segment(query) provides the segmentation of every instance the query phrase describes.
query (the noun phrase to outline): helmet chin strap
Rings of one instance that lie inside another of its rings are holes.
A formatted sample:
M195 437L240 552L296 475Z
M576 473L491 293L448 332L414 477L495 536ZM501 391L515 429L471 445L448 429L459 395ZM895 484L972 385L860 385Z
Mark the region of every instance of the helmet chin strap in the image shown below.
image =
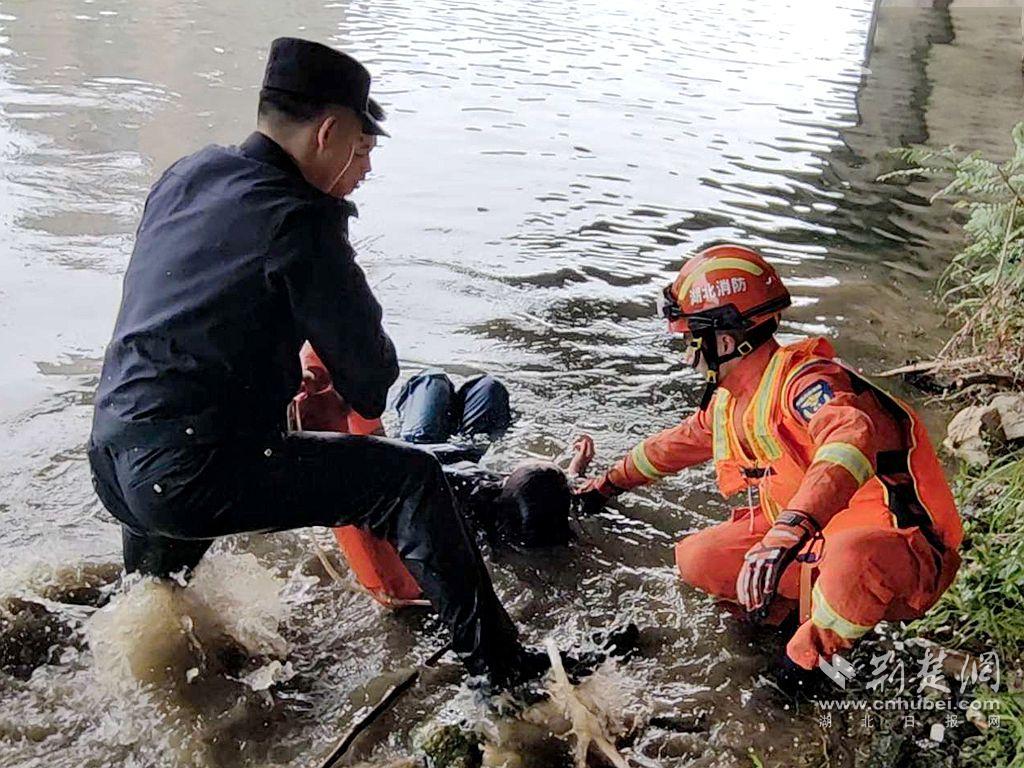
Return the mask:
M707 368L705 376L706 382L700 404L700 410L707 409L718 386L720 376L719 372L722 364L748 355L772 338L778 327L777 321L773 319L759 325L746 334L733 351L723 355L718 354L717 332L712 326L694 334L694 339L689 343L694 355L691 366L695 367L702 356Z
M722 360L718 353L717 333L712 327L695 334L690 346L694 353L694 357L692 363L693 367L697 366L701 358L703 358L707 369L705 375L706 382L699 407L702 411L707 409L718 385L719 370Z

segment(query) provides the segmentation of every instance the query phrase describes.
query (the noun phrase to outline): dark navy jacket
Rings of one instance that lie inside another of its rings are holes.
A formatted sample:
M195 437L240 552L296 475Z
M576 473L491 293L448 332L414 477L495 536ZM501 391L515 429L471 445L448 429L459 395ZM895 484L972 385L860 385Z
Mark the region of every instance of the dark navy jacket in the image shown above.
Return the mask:
M210 146L173 164L150 191L124 281L122 302L111 342L107 349L96 400L92 440L97 443L120 440L147 446L184 440L214 441L281 430L287 404L297 390L301 379L298 352L308 338L328 368L336 388L363 417L376 417L383 411L387 390L399 373L394 348L381 326L381 312L347 239L347 220L355 209L308 184L283 148L256 132L239 147Z

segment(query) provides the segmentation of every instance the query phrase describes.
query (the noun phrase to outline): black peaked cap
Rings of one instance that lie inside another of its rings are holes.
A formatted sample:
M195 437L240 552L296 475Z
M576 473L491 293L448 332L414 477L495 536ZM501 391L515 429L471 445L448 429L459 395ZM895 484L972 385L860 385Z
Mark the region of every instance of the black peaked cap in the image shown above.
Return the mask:
M364 133L388 136L369 108L370 74L362 64L349 55L322 44L297 38L283 37L272 41L263 82L263 89L280 92L318 102L341 105L353 109L362 117Z

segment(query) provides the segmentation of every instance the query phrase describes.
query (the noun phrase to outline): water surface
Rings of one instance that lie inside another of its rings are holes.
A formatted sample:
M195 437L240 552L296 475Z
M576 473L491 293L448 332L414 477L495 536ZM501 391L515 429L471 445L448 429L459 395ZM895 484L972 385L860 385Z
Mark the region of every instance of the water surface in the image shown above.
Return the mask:
M783 329L788 339L827 334L852 363L875 371L938 348L940 318L928 295L947 254L950 223L903 190L875 184L879 149L902 140L927 140L921 100L928 35L949 25L940 12L914 11L914 45L879 49L874 72L863 69L870 0L819 2L474 2L159 3L152 0L43 0L0 5L0 266L0 431L0 540L6 593L44 602L59 620L26 619L28 646L60 634L49 654L0 679L0 765L305 765L342 732L354 706L349 693L437 647L428 621L384 614L362 596L321 579L306 533L232 539L213 555L225 569L243 568L229 553L250 553L280 579L293 677L266 694L214 671L191 692L110 693L111 671L97 664L77 627L95 596L87 587L115 578L119 532L91 492L84 453L94 388L146 190L168 163L210 142L238 143L250 132L268 42L279 34L307 35L350 51L368 64L392 134L375 153L373 177L353 196L361 211L352 229L361 262L378 292L406 374L437 364L458 376L491 370L509 382L520 418L512 434L487 457L499 469L525 456L555 456L582 430L595 435L602 465L694 407L700 390L654 312L654 297L689 253L714 240L735 239L760 247L780 269L797 299ZM631 618L645 629L645 656L630 666L636 709L687 718L690 725L642 728L634 750L666 765L745 764L748 746L769 762L821 760L811 717L782 709L758 676L769 660L717 607L674 581L670 543L727 513L704 469L628 497L603 517L578 524L579 542L566 554L490 553L499 590L534 642L553 632L567 643L614 619ZM362 755L403 755L420 723L474 711L449 664L359 745Z

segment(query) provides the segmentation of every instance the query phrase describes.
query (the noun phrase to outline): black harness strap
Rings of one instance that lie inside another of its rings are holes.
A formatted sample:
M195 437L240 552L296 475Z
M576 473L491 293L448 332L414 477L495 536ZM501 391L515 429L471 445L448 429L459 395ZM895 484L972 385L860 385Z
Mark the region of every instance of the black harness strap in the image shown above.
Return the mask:
M878 452L876 459L876 475L887 491L889 508L893 514L898 528L918 527L925 538L940 555L945 553L946 547L934 526L932 519L918 493L909 465L909 448ZM912 427L909 415L890 395L844 366L851 379L854 391L858 394L868 391L878 398L888 413L895 418L909 439Z

